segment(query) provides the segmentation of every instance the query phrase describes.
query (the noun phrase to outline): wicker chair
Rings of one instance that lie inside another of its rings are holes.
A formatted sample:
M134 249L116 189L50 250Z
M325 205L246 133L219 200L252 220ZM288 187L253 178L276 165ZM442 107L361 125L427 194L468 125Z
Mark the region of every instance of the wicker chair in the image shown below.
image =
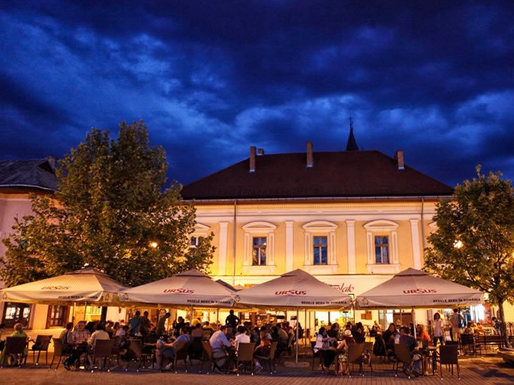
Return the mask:
M185 370L186 374L188 371L187 361L188 357L188 343L186 342L178 342L177 340L177 344L175 347L175 355L173 361L173 368L177 374L178 370L178 365L177 365L179 361L183 361L184 362Z
M104 370L107 366L107 371L111 371L110 370L107 363L110 359L112 355L113 345L113 340L95 340L95 344L91 358L91 362L93 366L91 372L95 371L93 368L98 359L103 359L103 366Z
M350 365L351 363L352 368L352 370L355 364L359 364L359 374L363 375L363 368L362 355L364 351L365 347L365 343L361 343L359 344L352 344L348 346L348 359L347 363L349 372L349 376L351 377L351 372Z
M250 371L252 376L254 373L254 358L253 356L255 348L255 343L239 343L237 355L237 360L236 364L238 370L237 373L238 376L240 372L240 368L246 369L250 366Z
M394 344L394 352L396 357L393 363L393 370L395 370L395 377L399 376L398 375L398 370L400 363L406 364L408 367L406 375L409 379L412 378L410 374L412 370L412 360L410 351L408 345L404 344Z

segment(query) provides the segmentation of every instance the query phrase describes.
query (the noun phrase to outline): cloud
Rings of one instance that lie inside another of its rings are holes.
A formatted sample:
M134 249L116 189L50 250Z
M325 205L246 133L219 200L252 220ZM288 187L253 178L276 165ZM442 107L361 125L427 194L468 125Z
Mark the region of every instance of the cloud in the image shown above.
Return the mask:
M170 176L186 183L247 157L249 145L256 145L270 152L305 151L305 141L313 140L315 150L330 151L345 149L349 117L353 116L357 141L363 149L378 149L390 155L398 148L405 148L407 163L452 185L461 179L479 163L502 170L513 178L512 141L514 79L511 72L514 53L514 7L507 2L493 1L483 4L460 2L427 2L422 5L400 1L343 3L336 0L304 1L189 1L177 2L109 1L98 3L87 1L4 2L0 11L0 94L0 128L1 156L11 158L36 157L49 153L61 155L79 143L92 126L111 130L114 136L118 122L144 119L149 128L152 144L163 144L170 160Z

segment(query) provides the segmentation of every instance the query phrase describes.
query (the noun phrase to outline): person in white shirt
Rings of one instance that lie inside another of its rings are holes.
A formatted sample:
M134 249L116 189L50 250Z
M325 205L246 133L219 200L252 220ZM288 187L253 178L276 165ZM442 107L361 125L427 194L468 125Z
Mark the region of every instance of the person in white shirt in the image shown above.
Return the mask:
M219 328L221 329L213 333L209 341L211 346L213 357L218 357L225 356L225 348L231 347L232 345L228 339L227 340L228 328L224 325Z
M237 333L235 339L235 346L237 352L239 349L239 343L250 343L250 337L246 332L246 330L244 326L241 325L237 327Z
M105 331L105 325L103 322L99 322L96 326L95 328L95 332L93 332L88 340L88 345L94 350L96 343L97 340L110 340L109 334Z
M434 346L437 346L437 340L442 346L443 342L443 329L442 322L440 314L437 311L434 315L434 319L432 325L433 336L433 340Z
M106 323L100 322L95 326L95 330L91 335L87 342L89 347L91 351L94 351L96 346L96 341L101 340L110 340L110 336L109 335L105 330L105 324ZM91 355L88 355L88 359L91 366L95 363L93 361Z

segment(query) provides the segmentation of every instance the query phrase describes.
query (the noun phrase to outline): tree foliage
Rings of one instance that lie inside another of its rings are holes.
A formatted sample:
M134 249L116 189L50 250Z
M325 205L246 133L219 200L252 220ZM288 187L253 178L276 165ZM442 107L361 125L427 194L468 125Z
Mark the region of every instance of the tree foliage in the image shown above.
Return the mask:
M500 306L500 314L503 319L503 302L514 301L514 199L511 181L501 179L501 173L482 174L478 165L477 176L472 181L466 180L455 188L453 199L440 202L436 208L435 220L438 229L428 237L429 245L425 260L425 268L444 278L481 290L489 295L489 301Z
M211 262L214 249L211 245L212 235L200 239L200 244L194 248L190 248L189 236L195 231L195 209L192 204L182 201L180 193L181 186L175 182L165 189L167 164L164 151L161 147L150 147L146 126L141 121L129 124L122 122L117 140L110 139L108 132L94 129L86 136L85 141L59 161L57 170L58 190L53 197L45 196L32 196L33 215L16 220L12 235L3 242L8 246L0 275L9 286L60 274L80 268L86 263L102 270L126 285L134 286L169 276L183 270L194 268L205 270Z

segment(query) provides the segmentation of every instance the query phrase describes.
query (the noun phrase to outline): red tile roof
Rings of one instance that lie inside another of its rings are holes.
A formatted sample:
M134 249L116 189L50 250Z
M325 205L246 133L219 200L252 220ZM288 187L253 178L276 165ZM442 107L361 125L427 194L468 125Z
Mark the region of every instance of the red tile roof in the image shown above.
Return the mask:
M183 197L188 200L217 199L252 199L275 198L331 198L376 197L435 196L447 196L452 194L452 188L406 165L404 170L398 170L396 160L378 151L353 151L349 152L314 152L314 167L306 168L306 153L273 154L256 156L256 172L249 173L249 158L185 186L182 193Z

